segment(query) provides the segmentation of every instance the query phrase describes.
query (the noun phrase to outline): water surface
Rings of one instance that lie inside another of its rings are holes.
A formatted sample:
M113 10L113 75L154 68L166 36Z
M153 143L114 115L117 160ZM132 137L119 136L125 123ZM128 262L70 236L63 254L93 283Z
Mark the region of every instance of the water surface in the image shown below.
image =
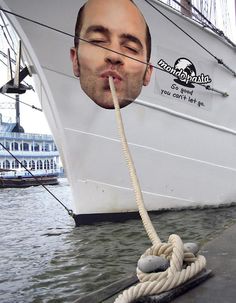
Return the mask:
M72 302L79 297L135 272L136 263L141 254L151 245L144 231L140 220L130 220L124 223L102 223L86 226L75 227L73 219L69 216L63 207L41 187L33 187L24 189L0 189L0 234L1 238L0 247L0 303L53 302ZM162 241L167 241L170 234L176 233L185 241L194 241L203 244L216 236L229 226L236 222L236 206L231 207L175 211L170 211L150 216ZM61 179L60 185L48 187L67 207L71 208L71 192L66 179Z

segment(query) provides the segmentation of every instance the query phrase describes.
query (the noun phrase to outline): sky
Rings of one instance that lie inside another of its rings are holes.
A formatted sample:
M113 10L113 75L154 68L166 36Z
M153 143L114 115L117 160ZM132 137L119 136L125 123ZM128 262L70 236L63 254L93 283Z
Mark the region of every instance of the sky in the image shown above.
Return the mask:
M20 101L23 103L20 103L20 120L25 132L47 134L51 134L46 118L43 112L36 110L31 107L33 105L38 108L41 108L40 102L36 92L32 91L28 91L24 94L20 94ZM0 93L0 113L2 113L4 123L5 122L15 122L15 101L11 99L16 97L14 95L8 95L8 97ZM7 67L0 61L0 87L7 82ZM8 46L1 30L0 33L0 51L7 53ZM13 30L8 26L8 29L10 32L14 41L18 41L18 38ZM26 82L34 87L33 79L28 76L25 79ZM6 59L0 54L0 59L6 63ZM0 17L0 26L5 25ZM14 53L11 51L11 58L15 59ZM14 64L12 64L12 68L14 72ZM25 105L24 103L31 105L29 106ZM6 20L4 21L8 24ZM10 41L9 36L8 39Z
M229 24L229 32L227 33L230 39L235 43L236 43L236 23L235 16L236 12L235 5L235 0L227 0L228 4L228 10L229 16L228 16L230 21ZM221 2L226 2L217 0L216 2L217 6L217 9L219 13L217 20L217 27L222 28L223 28L223 19L220 14L221 10Z
M32 109L32 108L21 103L20 105L21 117L21 124L25 130L25 132L51 134L51 132L44 114L43 112ZM3 115L4 122L14 122L15 120L14 100L6 97L0 94L0 111ZM236 34L235 11L235 0L228 0L228 19L230 20L227 34L236 44ZM20 101L41 108L39 100L36 93L32 91L28 91L26 94L20 95ZM216 21L216 25L218 28L222 28L223 24L221 12L222 12L221 1L216 1L218 16ZM5 66L0 62L0 87L6 82L7 78L7 70ZM0 35L0 51L7 52L7 47ZM27 77L26 82L33 85L31 78ZM166 0L162 2L167 2L170 0ZM0 54L0 59L4 60L3 59ZM14 108L9 110L9 107Z
M24 94L20 95L20 101L23 101L20 104L20 118L21 124L26 132L48 134L52 134L49 127L45 116L43 112L36 110L31 107L33 105L38 108L41 108L41 106L36 92L28 91ZM2 113L4 122L15 122L15 100L11 99L0 94L0 113ZM0 86L5 85L6 79L7 69L1 65L0 78ZM28 76L25 81L33 86L34 86L33 81ZM10 96L14 98L16 96L12 95ZM25 105L24 103L31 105L29 106Z

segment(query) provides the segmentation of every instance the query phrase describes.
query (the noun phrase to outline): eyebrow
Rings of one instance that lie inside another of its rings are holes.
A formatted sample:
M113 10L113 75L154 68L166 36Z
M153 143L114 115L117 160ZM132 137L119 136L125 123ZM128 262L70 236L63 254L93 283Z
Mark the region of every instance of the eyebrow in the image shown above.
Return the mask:
M110 32L111 31L107 28L101 25L92 25L88 27L85 33L85 35L92 33L99 33L103 34L107 36L109 36ZM133 35L131 34L125 33L120 35L120 38L124 40L133 42L139 46L142 51L144 48L142 42L141 43L140 39Z
M109 35L110 32L109 29L103 26L99 25L92 25L88 27L85 33L86 35L91 33L98 32L96 33L101 33L105 35Z
M121 37L122 39L133 42L136 44L141 48L139 49L143 49L144 48L142 43L141 43L140 39L139 39L135 36L131 34L122 34Z

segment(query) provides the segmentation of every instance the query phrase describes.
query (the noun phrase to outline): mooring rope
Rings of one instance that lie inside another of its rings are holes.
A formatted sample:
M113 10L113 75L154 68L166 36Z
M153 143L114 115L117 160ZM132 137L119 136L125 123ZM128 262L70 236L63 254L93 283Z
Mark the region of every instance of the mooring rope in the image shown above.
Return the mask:
M142 221L149 238L153 245L140 257L143 258L150 255L164 257L170 262L170 266L165 271L154 273L145 273L137 268L137 273L140 283L131 287L118 296L114 303L128 303L138 298L150 295L156 295L168 290L170 290L184 283L203 270L206 266L206 260L204 256L199 255L195 255L191 252L185 251L183 243L180 237L174 234L170 235L167 243L162 243L152 223L145 207L143 197L131 153L130 153L126 137L118 100L113 80L111 76L109 78L109 83L115 109L116 121L124 155L128 168L135 195L135 198Z

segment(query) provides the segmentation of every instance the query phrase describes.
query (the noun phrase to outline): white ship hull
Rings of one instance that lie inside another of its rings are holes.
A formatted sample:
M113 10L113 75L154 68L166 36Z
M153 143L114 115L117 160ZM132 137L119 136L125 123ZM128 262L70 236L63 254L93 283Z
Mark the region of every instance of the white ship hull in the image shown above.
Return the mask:
M175 83L173 75L155 68L151 82L134 103L122 109L122 113L129 145L140 181L146 207L150 212L162 209L228 204L236 201L236 77L212 57L209 52L221 59L235 71L236 67L236 51L214 34L163 5L153 2L160 10L206 48L208 52L199 46L182 32L160 15L143 1L137 1L150 27L153 41L151 63L157 66L162 59L172 67L178 58L187 58L193 63L199 75L207 75L213 80L209 85L222 92L228 92L228 97L195 84L193 89ZM34 68L34 76L43 107L64 164L73 193L75 214L82 215L135 212L137 211L132 188L118 137L114 111L102 109L89 100L81 90L78 79L74 77L68 52L73 43L73 38L11 15L8 16L21 38L28 53L28 59ZM73 35L74 25L78 11L83 1L71 0L69 6L66 1L57 1L19 0L0 0L1 7Z

